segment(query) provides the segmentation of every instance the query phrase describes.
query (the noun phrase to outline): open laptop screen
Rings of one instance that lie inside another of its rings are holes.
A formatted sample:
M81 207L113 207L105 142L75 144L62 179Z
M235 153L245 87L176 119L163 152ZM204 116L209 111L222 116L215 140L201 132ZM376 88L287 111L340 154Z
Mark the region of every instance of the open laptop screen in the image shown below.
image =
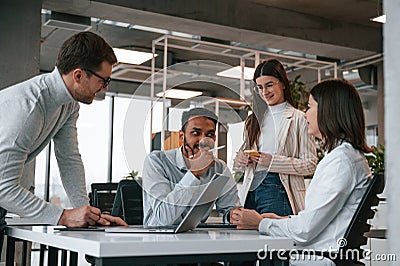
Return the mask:
M223 176L219 174L215 174L212 178L207 184L194 204L190 209L186 215L178 226L172 229L162 228L157 229L157 227L146 228L137 226L119 227L114 227L106 228L105 232L112 233L176 233L185 232L194 229L199 224L201 220L214 204L216 200L219 196L224 187L227 182L229 177Z

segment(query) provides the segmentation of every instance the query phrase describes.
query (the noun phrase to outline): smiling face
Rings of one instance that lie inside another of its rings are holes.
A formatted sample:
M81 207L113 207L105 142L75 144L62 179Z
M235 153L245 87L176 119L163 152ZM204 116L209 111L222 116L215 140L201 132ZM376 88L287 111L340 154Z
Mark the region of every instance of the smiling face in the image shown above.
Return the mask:
M103 88L104 80L99 77L106 79L111 76L112 69L112 65L105 60L100 66L102 67L97 71L93 70L98 76L95 75L86 70L78 69L74 71L80 71L74 74L79 77L79 81L77 82L77 86L75 86L74 95L75 100L84 103L89 104L93 102L96 93L102 90L107 91L108 87Z
M256 79L256 83L258 88L258 92L263 100L269 105L272 106L285 102L284 91L284 86L276 77L272 76L261 76Z
M308 125L308 133L311 135L320 139L322 139L322 136L318 126L318 104L314 99L312 95L310 93L308 104L308 109L306 112L305 117L307 121Z
M179 131L180 142L184 143L184 147L182 150L184 156L188 157L199 152L199 144L202 139L207 138L211 138L213 143L216 138L215 132L216 128L214 121L206 117L202 116L198 116L196 117L191 117L187 123L183 131Z

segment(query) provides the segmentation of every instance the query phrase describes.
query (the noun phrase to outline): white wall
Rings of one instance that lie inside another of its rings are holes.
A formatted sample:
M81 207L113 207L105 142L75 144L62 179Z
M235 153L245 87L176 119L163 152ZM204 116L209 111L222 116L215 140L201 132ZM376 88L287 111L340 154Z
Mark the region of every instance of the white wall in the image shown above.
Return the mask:
M387 182L386 184L388 192L388 230L389 248L390 252L396 253L399 261L400 257L400 227L398 226L400 218L400 214L398 205L400 201L400 180L399 176L400 170L400 164L398 159L400 148L400 117L400 106L399 102L400 96L400 92L399 88L400 82L400 36L399 32L400 18L400 1L394 0L384 0L384 7L385 13L387 16L387 22L384 26L384 69L385 91L384 103L385 109L385 141L386 145L385 156L385 175ZM398 262L393 262L392 265L398 265Z

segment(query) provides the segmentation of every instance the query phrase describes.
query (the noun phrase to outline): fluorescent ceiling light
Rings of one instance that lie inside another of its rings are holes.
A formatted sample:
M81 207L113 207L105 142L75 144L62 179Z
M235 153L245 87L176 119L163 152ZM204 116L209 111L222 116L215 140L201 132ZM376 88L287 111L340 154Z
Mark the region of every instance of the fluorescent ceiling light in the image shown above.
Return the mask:
M245 100L243 100L228 98L217 97L213 98L207 99L203 101L203 105L211 104L215 104L215 102L221 102L231 106L240 107L246 106L249 105Z
M240 65L218 73L217 72L217 76L219 76L231 78L240 79L242 74ZM248 67L244 67L244 78L247 80L251 80L253 76L254 72L255 69L253 68Z
M165 95L166 98L183 99L187 99L198 96L202 95L202 92L200 91L185 90L177 89L168 89L170 90L166 90ZM157 93L156 96L161 97L163 97L163 92L159 92L161 93Z
M382 15L371 19L371 21L382 23L386 23L386 15Z
M144 31L148 31L158 33L165 35L170 35L183 37L193 39L200 36L189 34L161 29L150 27L138 25L133 25L128 23L112 21L110 20L104 20L97 18L92 18L92 21L96 23L101 23L125 28L130 29L135 29Z
M152 59L153 55L152 53L130 50L117 48L113 48L115 54L119 63L123 63L134 64L139 65L151 59ZM155 54L155 57L157 57L157 54Z

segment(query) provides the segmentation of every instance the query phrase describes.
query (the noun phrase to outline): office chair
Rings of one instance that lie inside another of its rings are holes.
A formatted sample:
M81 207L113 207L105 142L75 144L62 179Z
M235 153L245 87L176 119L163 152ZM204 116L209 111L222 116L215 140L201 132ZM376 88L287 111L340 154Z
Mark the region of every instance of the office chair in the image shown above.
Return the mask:
M380 198L377 195L382 193L385 185L384 173L376 173L371 180L345 232L343 239L346 239L346 244L336 252L322 252L316 251L298 250L296 254L307 256L312 255L322 256L331 259L337 266L364 265L360 260L364 258L365 253L361 246L367 244L367 237L363 234L369 232L371 225L367 223L369 219L373 219L375 212L371 207L379 205ZM285 253L286 260L282 261L283 265L289 265L290 253ZM273 254L274 259L278 258L277 254ZM278 254L282 258L282 254Z
M143 198L141 181L133 180L122 180L118 185L117 193L115 198L114 205L112 210L111 215L120 217L126 222L130 225L143 225Z
M121 200L116 200L116 198L121 198L121 192L117 192L120 190L120 184L130 180L123 180L118 183L92 183L91 188L92 192L89 193L90 205L99 208L102 212L106 211L110 213L111 215L115 216L119 216L125 220L122 215L115 215L116 211L114 210L116 205L115 201L121 202ZM94 260L92 256L86 255L85 258L87 262L91 265L95 265ZM117 205L122 206L118 202Z
M368 232L369 232L371 225L367 223L369 219L373 219L375 212L371 207L378 206L380 199L377 195L382 193L384 189L385 183L384 177L384 173L376 173L370 183L360 202L360 203L345 233L344 237L347 241L347 245L342 248L342 253L345 257L339 258L333 261L338 265L364 265L360 262L358 260L363 258L364 253L362 251L364 250L360 247L367 244L367 237L363 235ZM361 256L360 258L349 258L345 256L347 251L348 250L357 250ZM340 255L340 248L339 253Z
M90 201L92 206L99 208L102 212L106 211L111 213L118 185L118 183L93 183L91 184L91 188L92 192L89 195Z

